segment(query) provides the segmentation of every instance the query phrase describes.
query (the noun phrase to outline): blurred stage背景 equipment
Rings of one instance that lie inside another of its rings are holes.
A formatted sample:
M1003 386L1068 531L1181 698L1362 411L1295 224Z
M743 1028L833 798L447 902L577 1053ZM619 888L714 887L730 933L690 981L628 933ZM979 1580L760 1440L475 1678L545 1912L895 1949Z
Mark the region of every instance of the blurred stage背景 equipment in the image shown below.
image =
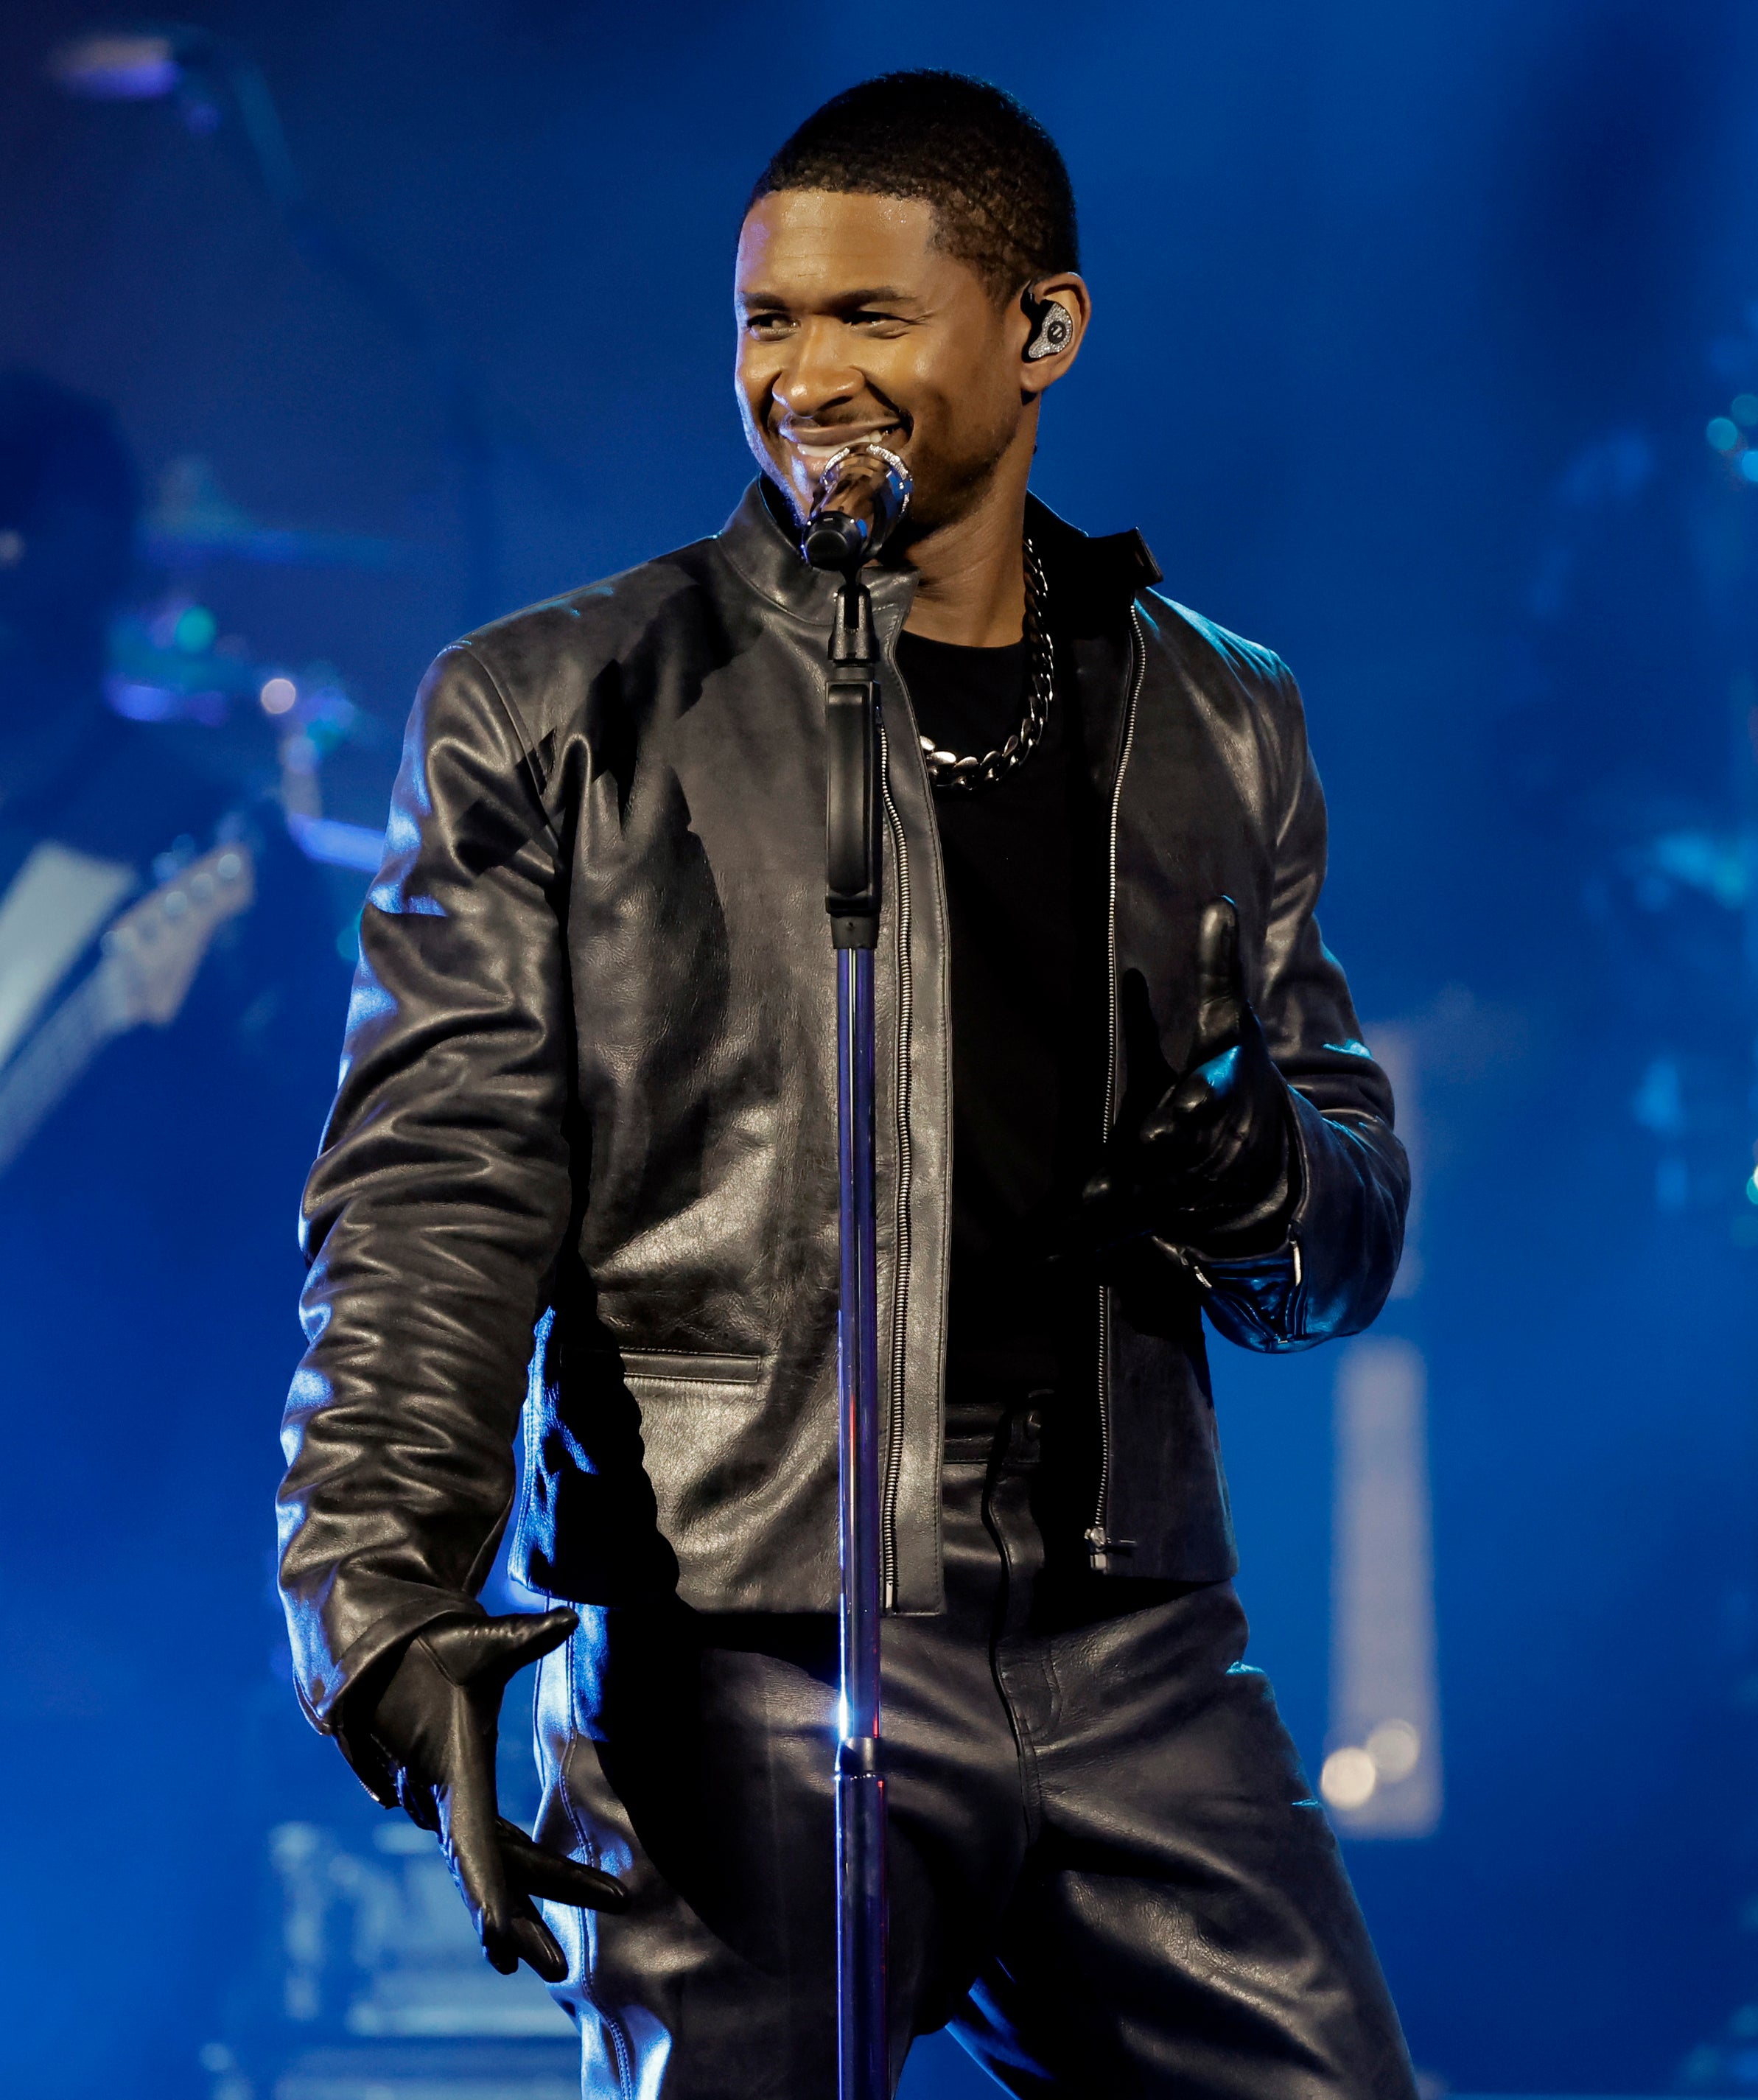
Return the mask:
M172 1626L200 1627L208 1723L230 1740L260 1682L262 1622L249 1581L254 1529L237 1505L258 1463L249 1395L283 1352L289 1260L285 1193L323 1114L346 984L322 871L290 836L267 715L225 724L246 651L218 647L212 616L181 597L156 657L186 672L208 660L227 677L162 686L148 708L130 636L166 612L138 542L134 465L108 408L34 371L0 371L0 1350L7 1361L11 1461L3 1497L10 1574L0 1597L9 1771L33 1815L7 1832L7 1854L52 1940L98 1876L130 1920L134 1965L155 1983L153 1917L166 1901L230 1903L251 1818L175 1745L187 1736L173 1674L148 1664L174 1642ZM126 1845L51 1806L105 1789L126 1740L130 1784L152 1807L152 1842ZM31 1995L54 1998L53 1972L34 1977ZM64 2074L79 2054L56 2045Z
M436 1842L430 1834L344 1796L328 1822L274 1823L262 1836L259 1939L231 1964L227 2008L199 2051L206 2100L565 2100L579 2092L579 2044L571 2024L528 1971L504 1979L487 1966ZM530 1755L514 1742L503 1748L500 1791L508 1812L529 1819L536 1806Z
M1346 1837L1421 1839L1434 1833L1443 1815L1442 1743L1435 1622L1425 1360L1414 1330L1424 1273L1419 1028L1370 1027L1367 1039L1392 1082L1416 1193L1407 1222L1403 1257L1387 1312L1375 1331L1342 1346L1334 1376L1329 1718L1319 1789Z

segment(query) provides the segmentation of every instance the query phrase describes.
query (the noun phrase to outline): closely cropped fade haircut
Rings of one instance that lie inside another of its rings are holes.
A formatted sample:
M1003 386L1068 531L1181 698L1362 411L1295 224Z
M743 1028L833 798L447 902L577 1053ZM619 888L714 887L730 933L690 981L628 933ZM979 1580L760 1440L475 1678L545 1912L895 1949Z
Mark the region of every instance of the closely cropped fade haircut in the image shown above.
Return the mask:
M976 270L998 302L1009 298L1033 280L1078 267L1078 235L1074 196L1063 157L1043 126L1011 95L986 82L950 72L924 69L892 73L864 82L838 95L805 120L770 160L752 191L747 210L772 192L813 190L921 200L936 210L937 246Z

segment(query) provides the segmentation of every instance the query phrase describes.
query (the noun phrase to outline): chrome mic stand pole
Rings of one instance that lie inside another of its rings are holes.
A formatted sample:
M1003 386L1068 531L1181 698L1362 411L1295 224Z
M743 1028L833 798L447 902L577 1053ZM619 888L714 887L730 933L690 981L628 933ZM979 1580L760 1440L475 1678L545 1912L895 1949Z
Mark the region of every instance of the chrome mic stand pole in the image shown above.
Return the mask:
M888 2091L885 1858L885 1788L880 1746L881 1497L874 1145L875 1048L874 977L881 889L879 699L870 600L857 560L846 572L837 597L827 698L827 897L837 966L837 1077L841 1290L838 1332L840 1609L840 1690L836 1772L837 1941L839 2100L886 2100Z

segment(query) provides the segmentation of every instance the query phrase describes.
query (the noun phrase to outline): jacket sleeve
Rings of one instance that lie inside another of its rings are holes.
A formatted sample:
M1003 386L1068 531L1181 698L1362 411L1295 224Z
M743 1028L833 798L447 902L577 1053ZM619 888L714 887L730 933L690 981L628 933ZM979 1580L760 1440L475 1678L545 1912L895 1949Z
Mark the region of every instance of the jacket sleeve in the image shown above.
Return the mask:
M539 1308L571 1211L566 954L555 890L558 856L522 733L493 677L468 646L442 655L417 695L394 794L383 865L364 908L337 1095L305 1196L304 1242L311 1268L301 1307L307 1344L284 1417L287 1472L279 1496L280 1580L302 1703L320 1730L343 1732L342 1695L376 1661L425 1623L461 1611L472 1613L508 1517L515 1478L512 1448Z
M1254 1001L1272 1056L1291 1089L1296 1184L1289 1228L1280 1247L1259 1256L1192 1260L1212 1324L1231 1340L1260 1352L1291 1352L1366 1328L1382 1308L1398 1269L1409 1188L1408 1161L1394 1131L1391 1087L1363 1041L1343 971L1323 943L1314 913L1327 867L1327 823L1322 790L1307 748L1302 703L1291 676L1278 664L1271 696L1284 770L1273 897L1254 987Z

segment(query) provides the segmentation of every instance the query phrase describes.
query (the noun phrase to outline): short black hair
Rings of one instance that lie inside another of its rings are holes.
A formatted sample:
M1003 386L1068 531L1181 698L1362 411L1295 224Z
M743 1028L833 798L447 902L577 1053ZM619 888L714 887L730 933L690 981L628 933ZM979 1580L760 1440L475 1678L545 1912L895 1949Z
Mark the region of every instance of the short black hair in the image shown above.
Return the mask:
M1007 298L1033 279L1079 267L1077 221L1072 185L1062 155L1044 127L1013 97L989 82L947 71L922 69L890 73L861 82L836 95L806 119L773 157L753 188L747 210L772 192L812 189L923 200L935 208L938 245L976 270L998 299Z

